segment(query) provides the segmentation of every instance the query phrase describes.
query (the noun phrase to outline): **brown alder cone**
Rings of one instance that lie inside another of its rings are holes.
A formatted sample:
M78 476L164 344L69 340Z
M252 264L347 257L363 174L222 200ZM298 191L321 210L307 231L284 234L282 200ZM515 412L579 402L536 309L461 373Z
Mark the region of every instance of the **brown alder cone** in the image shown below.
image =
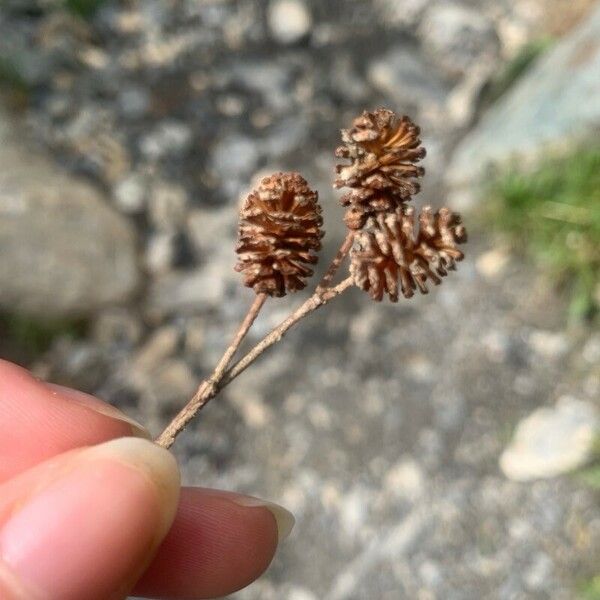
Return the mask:
M378 213L368 219L363 230L356 232L354 246L352 250L350 271L357 286L368 292L374 300L381 301L386 292L393 303L398 300L399 291L408 299L417 288L424 294L428 293L427 283L440 284L442 278L451 270L455 270L455 263L462 260L464 255L456 246L466 241L467 235L459 215L443 207L434 214L430 207L424 207L419 217L419 232L415 232L415 212L413 206L403 206L390 213Z
M323 222L317 194L309 188L307 182L297 173L278 173L262 179L258 188L248 195L240 211L238 242L236 251L240 257L235 269L243 273L245 285L253 288L257 294L262 293L278 297L304 288L306 284L304 280L312 275L313 271L308 265L317 264L318 258L315 252L320 250L323 233L320 228Z
M353 121L351 129L342 130L342 140L345 144L338 147L335 153L337 157L350 159L350 164L336 166L337 178L334 184L337 188L348 187L353 189L341 198L342 205L350 207L344 220L350 229L360 229L369 215L377 212L394 210L408 201L421 189L416 179L424 174L424 169L416 164L426 155L419 136L420 130L407 116L399 118L389 109L379 109L372 112L365 111Z

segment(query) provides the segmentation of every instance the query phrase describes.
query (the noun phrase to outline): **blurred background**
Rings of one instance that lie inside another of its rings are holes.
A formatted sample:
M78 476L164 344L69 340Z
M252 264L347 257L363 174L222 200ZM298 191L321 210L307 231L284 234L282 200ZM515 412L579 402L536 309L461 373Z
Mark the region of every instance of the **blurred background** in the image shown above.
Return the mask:
M328 230L322 263L343 239L342 210L331 187L339 130L364 109L386 106L419 122L427 151L425 188L416 201L463 211L471 235L465 262L428 296L379 306L357 289L311 317L215 400L174 445L188 483L236 490L275 500L295 512L297 527L262 580L231 597L237 600L600 599L600 468L598 436L600 397L600 3L589 0L161 0L0 0L0 356L28 366L39 376L84 389L114 403L158 433L216 362L253 297L233 270L238 201L257 176L277 170L299 170L320 193ZM257 341L306 295L269 301L248 341Z

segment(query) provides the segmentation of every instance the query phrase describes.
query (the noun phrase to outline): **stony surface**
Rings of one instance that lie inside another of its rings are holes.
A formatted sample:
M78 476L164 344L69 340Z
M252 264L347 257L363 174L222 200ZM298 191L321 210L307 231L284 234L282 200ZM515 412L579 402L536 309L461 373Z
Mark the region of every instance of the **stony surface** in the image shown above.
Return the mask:
M497 64L497 59L499 52L499 41L493 22L485 17L481 11L458 3L449 2L436 5L428 12L420 27L424 50L439 64L449 77L456 78L466 75L469 70L483 63Z
M321 193L327 232L323 257L332 254L342 238L341 211L331 187L337 132L360 110L385 104L420 121L428 151L423 199L439 205L444 195L443 181L455 143L478 117L480 93L491 77L526 42L541 33L539 23L549 3L541 0L486 0L451 4L424 0L265 1L105 2L93 18L83 22L59 9L59 2L10 2L0 13L0 54L12 59L29 91L24 113L33 136L68 173L86 176L137 231L146 275L135 302L99 309L91 320L90 335L78 340L59 335L49 351L31 363L37 374L89 390L115 403L158 432L216 360L252 298L233 271L237 202L257 176L279 169L298 169ZM599 342L594 332L564 326L562 298L503 248L476 231L460 269L429 295L394 305L375 305L356 289L308 320L216 400L175 445L187 481L261 495L290 507L299 519L296 529L262 580L232 597L240 600L389 599L475 600L480 598L573 600L578 583L594 574L600 554L600 512L595 492L569 475L525 484L507 479L497 464L520 419L568 394L595 406L600 395ZM255 342L302 300L292 297L266 305L249 340ZM296 23L277 23L277 6L296 13ZM450 9L453 25L438 39L435 28ZM561 0L563 22L569 7Z
M482 178L488 168L515 160L530 162L553 146L559 150L569 143L597 138L600 127L600 104L597 100L600 92L600 6L589 17L537 62L527 75L489 111L484 116L478 126L469 133L458 146L448 172L448 181L452 187L465 187Z
M17 306L20 311L46 317L60 317L90 315L105 305L123 303L130 300L140 280L134 227L109 207L95 187L60 172L52 162L36 153L31 147L22 141L23 131L12 124L10 115L0 111L0 257L0 306L12 312Z

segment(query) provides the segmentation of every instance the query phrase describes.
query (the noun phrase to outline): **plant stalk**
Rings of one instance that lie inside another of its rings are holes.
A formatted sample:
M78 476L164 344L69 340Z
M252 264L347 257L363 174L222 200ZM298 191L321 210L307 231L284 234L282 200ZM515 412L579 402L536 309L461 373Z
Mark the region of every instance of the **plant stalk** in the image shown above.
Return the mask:
M230 344L221 358L210 377L202 382L194 395L188 403L174 418L156 440L157 444L167 449L171 447L178 435L206 402L207 392L215 390L225 374L230 362L258 315L267 298L266 294L262 293L257 295Z
M349 230L344 240L337 253L323 277L319 283L316 289L317 292L322 292L330 287L334 277L341 264L351 249L354 239L354 231Z
M266 298L266 294L259 294L239 328L233 340L210 377L202 382L195 394L182 410L174 418L156 440L157 444L167 449L171 447L178 435L205 405L255 361L260 355L273 345L280 341L287 331L300 320L310 313L324 305L353 285L353 277L348 277L336 286L331 288L331 283L338 269L351 248L354 237L353 232L349 232L312 296L308 299L289 316L269 333L232 367L227 370L230 362L257 316Z
M317 291L287 318L279 325L275 328L231 368L227 371L218 387L219 390L226 386L238 376L247 368L267 349L280 341L288 330L299 321L310 313L323 306L352 286L354 282L352 277L348 277L336 286L325 290Z

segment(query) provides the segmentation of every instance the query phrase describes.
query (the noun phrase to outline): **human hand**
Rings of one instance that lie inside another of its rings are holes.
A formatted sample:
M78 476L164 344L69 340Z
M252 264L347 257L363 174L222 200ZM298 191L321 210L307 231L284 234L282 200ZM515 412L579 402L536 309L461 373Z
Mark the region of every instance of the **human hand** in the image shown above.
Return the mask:
M195 599L226 595L250 583L266 569L279 543L293 527L293 517L284 509L254 498L216 490L180 487L179 472L173 455L144 438L149 435L115 408L87 394L41 382L21 368L0 359L0 599L9 600L118 600L130 593L143 597Z

